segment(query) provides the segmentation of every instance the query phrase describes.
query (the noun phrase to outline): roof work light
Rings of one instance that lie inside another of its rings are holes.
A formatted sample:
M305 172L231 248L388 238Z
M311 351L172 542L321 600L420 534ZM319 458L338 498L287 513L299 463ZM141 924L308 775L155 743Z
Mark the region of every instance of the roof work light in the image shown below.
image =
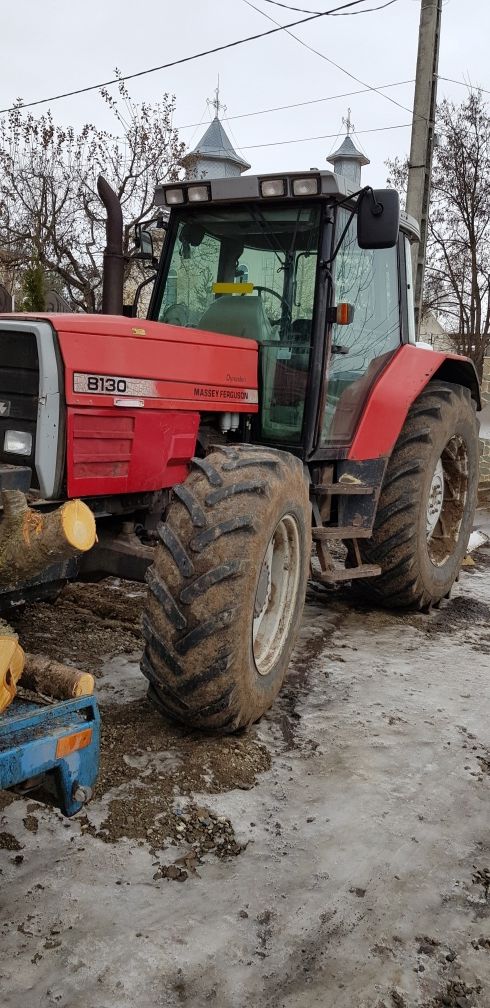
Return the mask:
M292 180L292 188L294 196L306 196L317 195L320 190L319 185L320 181L317 175L309 178L297 178Z
M189 186L187 189L187 197L189 202L199 202L208 201L210 198L210 191L209 186L205 185L196 185L194 186Z
M181 188L175 188L171 189L165 189L165 200L168 205L173 205L180 204L184 203L184 190Z
M273 197L278 197L286 195L286 179L282 178L276 179L268 179L260 181L260 190L262 197L268 198Z

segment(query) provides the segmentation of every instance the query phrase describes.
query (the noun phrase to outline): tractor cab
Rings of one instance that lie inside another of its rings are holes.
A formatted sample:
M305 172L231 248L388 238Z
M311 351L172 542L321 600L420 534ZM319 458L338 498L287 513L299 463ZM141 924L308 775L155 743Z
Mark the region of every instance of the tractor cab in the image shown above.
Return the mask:
M344 179L331 172L312 172L300 175L233 178L159 187L155 203L171 210L168 234L149 311L150 318L170 324L255 340L260 348L260 413L254 421L253 440L285 447L307 457L349 444L370 384L402 342L415 341L410 300L411 271L409 237L418 233L407 219L401 232L398 196L393 190L374 191L368 188L352 195Z

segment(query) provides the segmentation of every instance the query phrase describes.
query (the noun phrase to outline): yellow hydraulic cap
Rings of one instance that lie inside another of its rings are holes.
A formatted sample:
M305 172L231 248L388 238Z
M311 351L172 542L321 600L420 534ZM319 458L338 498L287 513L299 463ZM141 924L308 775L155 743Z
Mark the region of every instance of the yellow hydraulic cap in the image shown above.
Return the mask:
M21 675L24 668L25 656L23 649L19 644L17 636L13 635L0 635L0 713L6 709L16 695L16 685Z

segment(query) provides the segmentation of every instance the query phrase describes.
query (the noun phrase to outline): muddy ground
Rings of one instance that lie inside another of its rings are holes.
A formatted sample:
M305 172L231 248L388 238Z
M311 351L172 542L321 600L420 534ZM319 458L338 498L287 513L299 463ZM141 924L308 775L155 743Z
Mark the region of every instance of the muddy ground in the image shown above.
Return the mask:
M37 605L16 613L15 623L25 645L95 673L103 721L101 773L95 797L72 821L34 800L0 793L0 993L2 1008L159 1008L175 1006L237 1008L252 1004L258 1008L490 1008L490 876L489 793L490 552L482 549L464 573L452 599L430 616L399 616L357 607L348 593L310 589L300 639L285 689L271 712L250 732L218 741L167 722L148 705L138 666L142 588L115 583L70 586L56 604Z

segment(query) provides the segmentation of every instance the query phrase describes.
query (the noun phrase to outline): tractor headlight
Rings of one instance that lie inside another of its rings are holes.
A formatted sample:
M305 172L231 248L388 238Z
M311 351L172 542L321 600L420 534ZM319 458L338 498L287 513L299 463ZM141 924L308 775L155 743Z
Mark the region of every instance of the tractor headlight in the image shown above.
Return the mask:
M293 194L296 196L304 196L317 195L319 192L319 179L317 175L312 177L302 178L297 178L292 181Z
M262 197L268 198L273 197L278 197L286 195L286 180L282 178L276 179L267 179L260 182L260 189Z
M24 431L6 430L4 438L4 451L13 454L26 456L30 456L32 451L32 434Z
M167 205L173 205L180 204L184 203L184 190L181 187L177 188L165 189L165 198Z
M198 185L188 187L187 192L188 202L197 202L208 201L210 198L209 186L205 185Z

